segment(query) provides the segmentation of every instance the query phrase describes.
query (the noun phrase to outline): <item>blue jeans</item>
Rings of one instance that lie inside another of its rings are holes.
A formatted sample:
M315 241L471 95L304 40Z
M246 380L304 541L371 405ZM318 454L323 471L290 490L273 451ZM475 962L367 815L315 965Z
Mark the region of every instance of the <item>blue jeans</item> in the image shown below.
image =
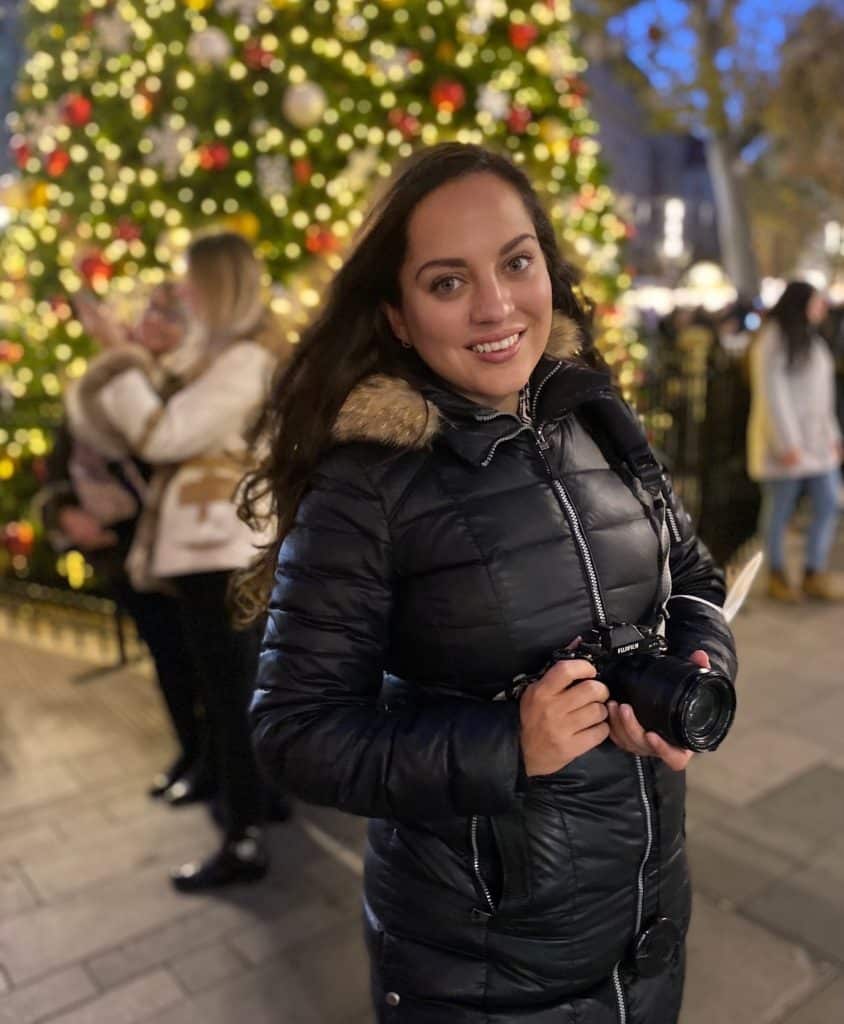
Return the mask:
M770 571L783 571L785 562L784 553L784 540L786 529L802 493L808 493L811 504L811 516L807 538L805 566L807 571L821 571L825 569L834 537L838 513L838 494L841 481L840 473L837 468L824 474L804 478L769 480L762 482L763 497L760 524Z

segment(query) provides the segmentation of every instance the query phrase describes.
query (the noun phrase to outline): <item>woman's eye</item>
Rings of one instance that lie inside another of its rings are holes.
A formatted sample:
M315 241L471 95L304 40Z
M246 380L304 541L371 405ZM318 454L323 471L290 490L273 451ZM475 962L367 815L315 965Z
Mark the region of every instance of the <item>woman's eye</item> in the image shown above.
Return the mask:
M527 269L533 261L533 257L527 254L521 254L512 258L508 264L510 269L517 272Z
M440 278L433 282L431 289L434 293L446 295L453 293L458 288L460 281L458 277L451 276Z

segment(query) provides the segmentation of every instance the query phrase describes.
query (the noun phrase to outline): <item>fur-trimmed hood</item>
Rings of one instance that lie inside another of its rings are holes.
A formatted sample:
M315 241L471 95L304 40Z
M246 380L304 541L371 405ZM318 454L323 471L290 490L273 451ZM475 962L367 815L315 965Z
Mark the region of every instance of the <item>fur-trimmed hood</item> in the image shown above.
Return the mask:
M108 458L121 459L132 453L123 432L116 427L101 410L98 396L107 385L128 370L137 369L143 372L159 392L165 389L166 373L145 348L133 345L103 352L92 361L83 377L68 388L66 395L67 410L76 437Z
M341 408L332 430L333 440L337 443L360 441L376 442L397 448L425 449L443 428L443 416L437 404L404 379L383 374L375 374L364 380L352 390ZM583 340L580 329L575 321L555 311L544 357L558 361L572 358L580 349Z

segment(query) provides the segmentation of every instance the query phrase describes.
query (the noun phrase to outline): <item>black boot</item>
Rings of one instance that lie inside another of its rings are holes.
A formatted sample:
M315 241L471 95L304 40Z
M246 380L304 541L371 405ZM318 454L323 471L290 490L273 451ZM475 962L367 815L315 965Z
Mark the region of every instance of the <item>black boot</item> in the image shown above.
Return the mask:
M185 893L199 892L232 884L258 881L266 875L269 865L267 854L262 844L260 830L250 827L240 838L227 840L219 851L204 861L189 862L176 869L171 875L172 884L179 891Z
M181 754L168 768L154 776L148 789L148 795L153 798L161 798L170 787L179 779L191 770L191 761L186 754Z
M195 768L173 782L162 793L163 800L172 806L180 806L194 803L209 799L216 795L217 787L211 775L206 768L205 770Z

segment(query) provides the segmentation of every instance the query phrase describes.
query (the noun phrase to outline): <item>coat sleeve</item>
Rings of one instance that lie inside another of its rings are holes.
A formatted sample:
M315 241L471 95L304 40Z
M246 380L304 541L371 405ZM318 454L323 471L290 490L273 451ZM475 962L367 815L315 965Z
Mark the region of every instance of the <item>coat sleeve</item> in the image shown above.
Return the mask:
M678 657L687 657L698 648L709 654L712 666L724 672L731 680L735 680L738 665L734 637L722 611L726 594L724 575L695 531L690 517L667 480L667 497L671 542L670 564L672 587L668 608L669 616L666 627L666 637L670 653Z
M430 818L452 815L491 814L508 809L515 800L519 762L519 721L516 703L451 698L411 709L389 710L378 704L396 582L393 576L389 527L381 498L346 448L331 452L300 506L294 526L281 547L251 713L255 748L260 766L271 780L280 780L305 800L364 816Z
M111 423L123 433L135 453L149 463L175 463L197 456L222 443L233 434L239 433L247 426L251 413L257 411L265 395L271 373L270 358L257 344L243 343L234 346L217 358L210 368L195 380L174 394L166 403L162 401L149 378L142 370L133 368L116 377L101 390L99 398L102 409Z

